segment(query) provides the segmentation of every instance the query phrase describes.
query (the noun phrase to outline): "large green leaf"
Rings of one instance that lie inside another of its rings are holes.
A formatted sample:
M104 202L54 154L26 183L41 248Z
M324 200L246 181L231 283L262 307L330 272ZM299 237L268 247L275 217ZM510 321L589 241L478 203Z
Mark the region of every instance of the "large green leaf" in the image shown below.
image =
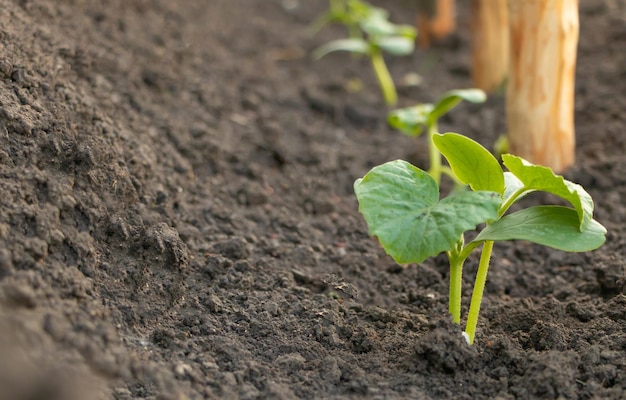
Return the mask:
M485 92L479 89L460 89L447 92L442 95L435 104L434 108L430 117L435 121L445 114L457 105L463 100L473 103L482 103L487 99Z
M398 263L421 262L427 258L451 249L457 242L463 233L481 223L497 218L501 198L497 193L482 191L476 192L468 191L455 194L439 201L439 189L433 178L425 172L402 160L395 160L373 168L365 177L356 181L354 187L359 204L359 211L363 214L372 235L377 236L382 246Z
M592 219L594 204L590 195L579 185L564 179L562 176L556 174L549 168L542 166L534 165L519 157L509 154L502 155L504 165L523 183L525 188L529 191L543 191L551 193L566 200L572 204L578 214L579 224L579 231L584 231Z
M426 104L419 104L415 106L403 108L391 111L388 115L388 122L390 126L409 136L419 136L428 123L430 114L433 108L432 104L424 103Z
M437 148L448 161L453 172L458 179L462 182L469 185L475 191L491 191L503 194L505 186L504 181L504 175L499 163L491 153L478 143L471 139L462 135L454 133L433 134L433 142Z
M332 52L339 51L346 51L354 53L363 54L368 54L370 50L370 44L363 39L357 38L349 38L345 39L340 39L329 42L323 45L316 49L313 53L313 59L319 59Z
M579 231L579 219L576 210L568 207L556 206L538 206L521 210L506 216L483 229L473 242L487 241L525 240L568 252L580 252L593 250L601 246L605 241L606 229L596 221L592 219L584 230Z

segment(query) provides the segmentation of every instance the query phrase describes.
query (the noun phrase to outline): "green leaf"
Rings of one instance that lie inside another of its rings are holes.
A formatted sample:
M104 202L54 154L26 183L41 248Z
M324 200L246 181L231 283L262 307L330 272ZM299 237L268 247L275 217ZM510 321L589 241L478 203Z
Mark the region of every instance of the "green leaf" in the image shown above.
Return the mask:
M525 188L529 191L543 191L551 193L571 203L578 215L579 221L579 230L583 232L592 219L594 204L590 195L579 185L564 179L562 176L556 174L549 168L542 166L534 165L519 157L509 154L502 155L504 165L523 183Z
M487 97L484 91L477 89L459 89L447 92L442 95L435 104L431 117L435 121L455 107L463 100L473 103L481 103L485 101Z
M387 19L387 15L379 13L370 13L367 17L360 22L361 29L373 38L381 38L395 36L403 37L407 39L414 40L417 34L417 32L415 28L409 25L398 25L391 22Z
M415 41L413 39L402 36L391 36L389 37L385 37L378 39L374 42L376 46L389 53L396 56L407 55L411 54L414 50Z
M485 190L503 194L505 186L504 181L504 175L499 163L491 153L478 143L471 139L462 135L454 133L433 134L433 142L438 149L447 160L454 174L462 183L467 184L475 191Z
M395 160L373 168L365 177L356 181L354 187L359 204L359 209L369 226L370 234L377 236L384 249L397 263L421 262L427 258L453 248L463 233L479 224L496 218L501 199L497 193L481 191L477 192L466 191L448 197L439 202L439 189L433 178L425 172L402 160Z
M524 240L561 250L571 252L581 252L594 250L602 245L605 241L606 229L595 220L591 220L583 231L579 231L579 219L576 210L568 207L556 206L538 206L521 210L506 216L484 228L472 242L489 241Z
M373 37L381 37L393 35L396 33L396 25L387 20L386 18L378 14L370 14L369 16L360 22L361 28L364 32Z
M317 60L332 52L339 51L347 51L353 53L364 54L368 54L370 50L370 44L363 39L357 38L350 38L346 39L341 39L332 41L325 44L316 49L313 53L313 58Z
M419 104L415 106L403 108L392 111L388 114L388 122L390 126L409 136L415 137L420 135L429 122L429 117L434 105L426 103L427 104Z
M351 17L351 20L358 23L368 18L388 19L389 15L388 11L382 8L376 7L369 4L365 2L355 1L348 1L348 10L347 14Z
M396 25L396 30L395 34L399 36L401 36L415 40L417 36L417 31L413 26L409 25Z
M504 176L505 188L503 196L504 201L502 202L507 202L511 196L512 196L521 189L523 189L524 185L513 173L506 171L508 172L504 172ZM519 196L518 199L522 197L523 196Z

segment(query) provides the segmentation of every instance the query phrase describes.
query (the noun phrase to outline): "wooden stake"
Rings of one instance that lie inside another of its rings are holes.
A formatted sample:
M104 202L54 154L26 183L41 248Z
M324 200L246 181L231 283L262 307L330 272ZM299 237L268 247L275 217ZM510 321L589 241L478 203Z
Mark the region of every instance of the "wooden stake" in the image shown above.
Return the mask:
M507 88L507 117L510 151L534 163L547 166L558 172L562 172L574 163L575 140L574 127L574 88L577 44L579 31L578 8L578 0L508 0L511 45L510 50L511 60L509 80Z
M440 40L444 38L454 31L456 27L456 7L455 0L420 0L418 5L420 9L417 17L418 37L418 44L423 47L429 47L433 41Z
M472 74L473 86L488 92L493 92L502 84L508 73L509 63L509 34L507 0L470 0L471 12L471 21L470 25L472 50Z

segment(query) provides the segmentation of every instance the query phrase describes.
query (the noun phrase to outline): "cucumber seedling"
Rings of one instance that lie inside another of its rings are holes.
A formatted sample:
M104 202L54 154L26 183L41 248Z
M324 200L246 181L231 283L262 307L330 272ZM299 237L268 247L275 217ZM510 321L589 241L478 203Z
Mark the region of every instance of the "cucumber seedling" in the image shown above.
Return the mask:
M360 28L360 23L365 19L370 18L375 14L379 14L381 18L387 18L388 14L386 10L369 4L360 0L329 0L329 10L323 14L314 21L311 27L312 34L316 34L326 26L330 24L340 24L346 26L349 38L362 38L363 34Z
M443 173L454 179L454 175L448 167L442 165L440 153L434 145L432 141L433 135L438 133L438 120L454 108L463 100L473 103L481 103L486 100L486 96L485 92L479 89L459 89L446 92L434 103L422 103L412 106L391 111L388 115L388 122L390 126L411 137L419 137L425 130L427 144L429 152L429 161L430 165L427 171L434 179L439 184Z
M474 341L478 317L494 242L512 240L525 240L567 252L583 252L599 248L605 241L606 229L593 218L593 199L582 187L554 174L551 169L529 163L521 158L510 154L502 155L503 162L508 171L504 171L493 155L478 143L464 136L453 133L433 134L433 143L447 160L455 179L471 187L469 191L455 192L440 200L439 187L435 179L424 171L402 160L392 161L375 167L353 185L359 204L359 209L368 224L370 234L376 236L384 249L398 263L419 263L442 252L446 252L450 263L450 284L449 311L454 323L461 324L461 289L463 264L472 251L483 245L465 329L465 337L471 345ZM536 191L548 192L569 202L571 207L548 205L530 207L505 215L512 205L529 193ZM475 229L480 224L486 224L474 239L466 243L464 232Z
M393 55L410 55L414 50L415 40L417 32L414 27L407 25L399 25L392 23L388 20L389 15L386 10L374 7L364 2L351 0L344 3L336 3L334 12L331 1L331 10L325 20L343 23L348 27L350 37L329 42L314 51L313 56L317 60L332 52L339 51L344 51L369 57L387 106L394 106L397 102L397 92L395 84L384 59L383 52L387 52Z

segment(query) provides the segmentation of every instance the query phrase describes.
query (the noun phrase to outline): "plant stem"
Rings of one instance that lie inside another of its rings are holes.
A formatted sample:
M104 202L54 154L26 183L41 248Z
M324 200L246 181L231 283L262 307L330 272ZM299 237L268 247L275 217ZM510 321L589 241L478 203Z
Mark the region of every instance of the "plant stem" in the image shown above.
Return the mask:
M373 67L384 97L385 101L388 106L394 106L397 102L397 94L394 82L387 67L383 57L382 50L377 48L370 51L370 56Z
M473 344L477 326L478 316L480 311L481 303L486 282L489 265L494 242L492 241L485 241L483 247L480 260L472 296L466 327L466 332L469 338L469 345Z
M453 323L460 324L461 304L462 280L462 276L463 260L456 257L449 257L450 265L450 277L449 300L449 311L452 316Z
M475 248L479 246L481 244L478 242L470 242L462 249L458 256L460 260L464 263L467 258Z
M443 177L443 175L447 175L454 183L454 187L451 192L466 190L467 185L460 181L452 171L450 167L443 165L442 165L440 169Z
M528 190L526 187L522 187L515 192L507 199L505 203L500 206L498 218L501 218L511 205L523 194Z
M433 135L437 133L438 128L436 122L428 124L427 133L427 141L429 149L430 167L428 171L429 175L439 184L441 180L442 168L441 154L436 147L433 142Z

